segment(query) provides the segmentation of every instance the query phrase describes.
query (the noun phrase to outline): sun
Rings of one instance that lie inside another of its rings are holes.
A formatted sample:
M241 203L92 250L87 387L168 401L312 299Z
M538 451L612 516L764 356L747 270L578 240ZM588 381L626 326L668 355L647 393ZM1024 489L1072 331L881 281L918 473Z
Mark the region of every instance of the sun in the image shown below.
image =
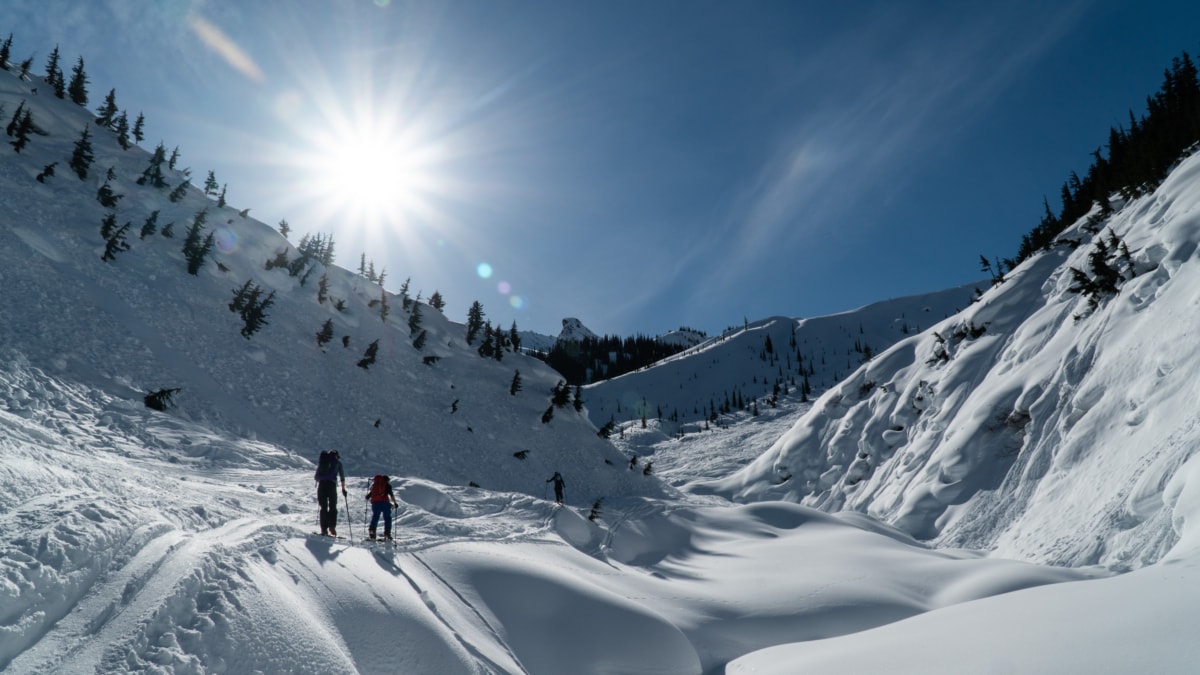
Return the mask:
M324 148L317 180L327 184L324 189L332 197L345 205L376 217L384 217L402 210L410 203L416 174L408 165L407 148L396 139L384 134L373 134L369 130L333 140L330 147Z
M422 174L422 160L427 153L410 130L382 123L368 114L344 118L321 133L311 134L312 144L305 159L307 189L329 211L337 214L344 222L368 229L398 226L422 208L422 192L428 190L429 176Z

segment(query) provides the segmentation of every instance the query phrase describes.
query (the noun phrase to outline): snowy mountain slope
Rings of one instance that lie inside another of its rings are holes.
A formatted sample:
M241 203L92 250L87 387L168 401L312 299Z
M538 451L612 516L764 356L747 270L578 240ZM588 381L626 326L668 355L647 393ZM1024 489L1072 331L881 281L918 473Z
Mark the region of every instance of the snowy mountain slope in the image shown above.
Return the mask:
M1094 312L1064 290L1063 262L1082 260L1086 247L1033 260L961 315L940 324L945 361L931 332L898 342L811 406L792 399L754 419L743 410L724 417L745 422L679 438L664 424L627 424L621 446L654 459L652 477L635 470L575 411L557 410L549 426L539 422L556 375L532 360L508 354L497 364L462 344L463 327L422 305L428 344L416 350L398 299L340 268L318 269L306 284L263 263L286 246L277 232L194 191L178 204L134 183L149 155L117 148L109 132L95 130L98 163L86 182L64 168L71 144L91 115L43 94L32 106L44 129L20 155L0 145L0 536L0 671L19 673L597 673L844 672L1193 672L1198 605L1190 600L1200 557L1200 476L1188 415L1193 304L1196 164L1187 161L1156 196L1135 202L1112 221L1133 250L1140 275ZM333 443L346 454L349 490L335 541L311 536L316 519L310 458ZM115 166L119 221L137 228L152 209L177 226L175 238L129 236L130 250L105 263L95 194L107 166ZM378 469L397 475L397 547L363 542L366 479ZM912 529L941 528L935 542L980 541L995 550L934 549L856 510L831 514L785 501L730 505L718 493L752 501L773 495L878 511ZM247 340L227 303L246 278L278 292L267 325ZM187 274L180 247L184 226L204 207L222 248L196 275ZM709 359L732 343L748 365L787 320L767 320L707 346ZM830 317L829 375L876 325ZM1159 561L1115 578L1112 569L1051 567L1002 559L996 549L1036 559L1102 562L1114 570ZM805 415L765 456L729 480L711 481L745 462L790 416ZM178 385L177 406L162 414L142 405L146 391ZM11 113L29 87L0 71L0 103ZM879 442L907 444L878 466L854 462L859 446L877 451ZM544 477L565 466L568 506L550 503ZM322 271L346 313L317 302L314 283ZM963 317L989 323L982 336L954 335ZM327 318L336 325L335 341L319 350L314 335ZM366 371L354 365L377 338L380 358ZM43 185L33 177L53 160L59 172ZM385 323L371 301L388 296L392 312ZM829 456L804 445L828 432ZM525 390L512 397L508 384L519 367ZM1096 532L1094 555L1072 555ZM806 479L829 488L791 492ZM654 381L668 369L633 374Z
M299 256L278 232L230 207L223 208L194 188L177 204L166 196L185 176L169 170L167 189L135 184L151 159L140 147L122 151L113 133L92 123L91 113L65 100L29 94L30 85L0 71L0 104L11 113L23 102L43 130L19 155L6 146L0 188L6 196L0 216L0 315L27 319L0 323L0 341L46 371L87 374L86 383L122 400L139 402L148 392L179 387L176 415L284 447L310 460L323 448L339 447L350 468L361 475L383 472L427 477L448 484L468 484L540 494L544 479L558 469L573 477L572 499L585 503L598 497L659 492L654 483L612 469L625 459L597 435L585 417L568 408L560 409L548 425L540 421L559 375L537 360L508 352L502 361L481 358L464 340L464 329L429 306L419 304L426 345L417 350L399 297L388 293L389 315L381 321L381 288L344 269L316 264L306 280L265 264L284 251L290 261ZM275 295L264 327L248 339L239 334L245 324L229 307L235 291L248 281ZM114 210L117 223L131 223L127 241L132 249L105 263L101 223L107 212L95 198L111 167L111 188L122 197ZM185 233L199 212L217 245L198 275L188 274L181 249ZM91 129L96 159L85 181L66 166L83 128ZM334 338L321 349L315 338L326 320L332 320ZM138 232L153 211L158 211L158 232L142 238ZM371 343L378 342L377 362L367 368L356 367ZM40 183L33 178L50 162L57 162L55 174ZM318 302L318 285L325 274L329 299ZM523 390L512 396L510 386L519 369ZM172 238L162 235L168 223L174 223ZM430 461L433 454L452 461Z
M1063 245L1027 261L963 312L894 345L823 396L772 448L738 474L697 488L741 500L788 499L830 510L846 508L869 512L935 544L994 549L998 554L1057 564L1081 565L1099 563L1118 569L1139 567L1160 559L1178 539L1179 517L1163 488L1200 444L1200 428L1195 414L1200 368L1196 340L1200 325L1195 309L1200 283L1196 253L1200 240L1200 157L1185 160L1158 190L1123 207L1093 235L1079 222L1062 237L1080 242L1078 248ZM1089 272L1089 255L1114 235L1130 250L1134 275L1093 310L1073 286L1072 267Z
M781 396L799 397L806 378L813 393L823 391L857 368L870 353L876 353L913 332L937 322L965 307L974 295L975 284L938 292L884 301L839 314L805 319L775 317L747 323L744 327L707 340L687 350L644 369L584 387L591 421L599 427L611 420L619 423L657 417L659 412L672 423L673 430L686 423L685 430L703 428L703 422L713 409L722 410L727 400L739 393L748 407L757 398L761 413L779 383Z
M1101 570L1077 571L983 558L968 551L930 551L889 528L854 516L837 517L789 504L700 507L654 500L614 499L598 520L526 495L444 486L405 477L397 482L399 547L305 536L314 523L311 482L304 461L270 446L221 434L169 415L147 416L139 406L36 369L18 358L0 364L0 382L11 395L0 413L0 525L8 535L0 543L0 668L19 673L166 672L559 673L563 672L712 673L735 657L785 641L841 634L1011 590L1105 575ZM362 537L361 482L352 478L351 505L342 504L344 535Z

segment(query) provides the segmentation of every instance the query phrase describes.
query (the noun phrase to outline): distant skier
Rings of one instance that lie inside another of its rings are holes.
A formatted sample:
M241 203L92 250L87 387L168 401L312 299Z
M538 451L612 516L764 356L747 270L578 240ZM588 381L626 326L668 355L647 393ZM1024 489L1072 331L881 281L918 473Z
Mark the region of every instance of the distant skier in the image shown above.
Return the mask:
M555 494L556 503L561 505L563 502L563 490L565 482L560 473L556 471L553 476L545 481L548 483L553 481Z
M320 512L320 520L321 534L327 536L337 536L336 530L337 520L337 481L340 477L342 496L346 496L344 473L338 450L328 450L321 452L314 478L317 483L317 496Z
M375 476L370 491L365 498L371 502L372 510L372 516L369 526L369 539L376 540L377 524L382 514L384 522L384 540L392 541L392 509L399 507L395 498L389 476L380 474Z

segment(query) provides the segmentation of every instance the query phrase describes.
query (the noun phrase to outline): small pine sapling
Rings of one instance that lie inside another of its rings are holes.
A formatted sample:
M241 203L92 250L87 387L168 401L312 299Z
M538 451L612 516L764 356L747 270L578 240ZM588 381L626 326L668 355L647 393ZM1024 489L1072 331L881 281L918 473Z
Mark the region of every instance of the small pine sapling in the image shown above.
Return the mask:
M106 238L106 245L104 253L102 255L102 260L107 261L115 260L116 253L130 250L130 246L126 240L125 236L131 225L130 221L111 232Z
M42 171L36 176L36 180L39 182L45 183L45 178L55 176L55 167L58 162L53 162L43 167Z
M319 281L318 293L317 298L319 304L324 304L328 298L328 279L327 274L323 274Z
M69 165L71 168L81 180L86 180L90 166L94 160L94 156L90 140L90 129L85 126L82 133L81 137L76 141Z
M332 319L327 319L320 330L316 335L316 340L319 347L323 347L333 338L333 328Z
M157 220L159 213L157 209L148 216L141 229L140 234L140 238L143 239L154 234L157 230Z
M242 313L244 325L240 332L243 337L248 339L265 325L267 325L266 316L266 311L274 302L275 291L271 291L261 302L254 299L248 301L247 306Z
M169 202L176 203L183 199L186 194L187 189L189 185L189 183L186 179L176 186L168 196Z
M364 369L364 370L369 369L369 366L375 363L378 349L378 339L370 343L364 354L364 357L357 362L357 366ZM344 341L348 342L348 338Z
M33 131L34 126L30 112L26 110L15 130L15 134L16 140L11 142L15 152L20 153L28 144L30 140L29 134Z

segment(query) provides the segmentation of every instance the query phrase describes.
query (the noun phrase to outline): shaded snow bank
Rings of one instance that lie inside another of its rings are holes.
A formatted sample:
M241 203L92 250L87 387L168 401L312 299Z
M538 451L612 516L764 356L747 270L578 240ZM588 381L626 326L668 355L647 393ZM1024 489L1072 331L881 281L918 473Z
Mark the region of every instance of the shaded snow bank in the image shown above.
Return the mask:
M1079 223L1062 235L1079 246L1061 246L1026 261L969 308L877 356L828 393L761 457L733 476L696 486L695 491L723 495L741 501L787 499L829 510L864 510L937 544L989 549L1000 555L1066 565L1102 564L1115 569L1135 569L1162 558L1177 541L1179 524L1194 514L1175 511L1163 498L1163 489L1200 444L1200 426L1193 403L1200 398L1200 360L1194 347L1200 331L1200 268L1196 254L1200 241L1200 156L1184 161L1158 190L1125 206L1093 233ZM1091 270L1089 257L1101 244L1114 252L1121 241L1130 251L1129 261L1113 259L1126 275L1119 292L1090 309L1086 298L1072 291L1072 269Z

